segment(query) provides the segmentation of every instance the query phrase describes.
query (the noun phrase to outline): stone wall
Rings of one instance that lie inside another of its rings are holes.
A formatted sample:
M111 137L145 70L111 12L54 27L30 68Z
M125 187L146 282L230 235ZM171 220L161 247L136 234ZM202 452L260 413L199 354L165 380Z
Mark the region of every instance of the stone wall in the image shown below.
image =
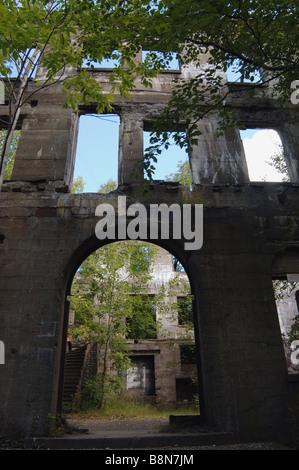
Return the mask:
M214 123L201 123L205 136L190 159L195 195L197 188L204 204L204 242L201 250L185 251L184 240L149 239L177 256L185 266L195 298L195 334L200 382L201 410L208 424L220 431L232 431L238 440L268 439L291 443L293 438L291 422L298 422L298 381L289 383L272 287L272 277L299 272L299 247L298 232L288 230L297 213L299 201L298 176L298 112L296 108L278 109L276 102L257 96L249 97L245 86L239 86L239 92L232 95L228 104L233 107L240 122L247 127L272 127L279 131L285 147L289 150L288 159L291 183L249 183L247 177L237 131L228 132L220 141L216 140ZM98 204L108 202L117 209L117 195L126 195L128 204L141 201L147 208L151 203L184 204L184 192L179 185L153 184L150 195L144 195L142 184L130 179L131 162L141 159L141 123L149 122L162 110L170 95L174 73L165 73L158 77L150 91L139 85L128 101L116 96L115 107L121 118L122 137L119 161L119 189L106 196L95 194L70 195L75 154L78 114L62 109L62 99L58 85L36 95L34 103L25 105L21 117L22 131L12 181L3 185L0 195L0 339L5 345L5 364L0 366L0 433L10 438L30 435L33 421L39 420L38 435L45 435L47 416L61 410L63 372L68 316L67 295L76 270L83 260L103 243L95 237L95 210ZM108 72L94 72L104 87L108 85ZM1 104L0 114L5 117L8 108ZM92 103L89 108L81 109L81 113L93 110Z

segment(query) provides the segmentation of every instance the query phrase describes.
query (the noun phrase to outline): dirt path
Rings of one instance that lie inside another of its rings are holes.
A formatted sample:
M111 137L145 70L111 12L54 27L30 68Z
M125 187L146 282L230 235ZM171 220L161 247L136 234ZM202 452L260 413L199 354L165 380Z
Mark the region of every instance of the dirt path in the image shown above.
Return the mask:
M102 418L101 419L91 417L87 419L81 418L67 418L67 423L79 429L87 430L90 435L94 437L108 437L135 436L146 435L159 433L161 428L169 424L169 418L146 418L126 417L106 419ZM277 443L269 442L264 443L260 442L249 442L246 443L230 445L206 446L189 447L185 449L202 450L293 450Z
M68 424L80 429L88 429L91 433L95 432L98 434L104 432L114 433L117 435L129 432L131 434L136 432L137 434L141 432L144 433L158 433L161 427L166 425L170 422L168 418L145 418L127 417L104 419L106 418L95 418L91 417L87 419L81 418L68 418L67 420Z

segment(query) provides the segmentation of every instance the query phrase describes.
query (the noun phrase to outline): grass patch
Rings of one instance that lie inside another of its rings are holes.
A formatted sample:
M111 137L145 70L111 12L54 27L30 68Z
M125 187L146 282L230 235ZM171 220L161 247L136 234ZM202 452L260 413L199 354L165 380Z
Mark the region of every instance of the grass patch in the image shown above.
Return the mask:
M181 415L189 415L199 414L198 410L193 406L186 406L188 405L172 408L166 408L144 402L136 401L126 397L120 397L108 400L101 409L92 408L92 409L79 410L70 414L75 417L83 418L87 418L91 417L96 418L104 418L109 419L125 417L131 417L144 418L148 417L155 418L168 418L170 414Z

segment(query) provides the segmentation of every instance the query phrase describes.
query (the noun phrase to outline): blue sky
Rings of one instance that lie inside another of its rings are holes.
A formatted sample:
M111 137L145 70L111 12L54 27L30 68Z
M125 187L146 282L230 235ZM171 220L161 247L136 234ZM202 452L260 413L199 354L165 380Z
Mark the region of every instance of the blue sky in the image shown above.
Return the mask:
M74 177L81 176L85 183L84 192L97 192L101 185L112 179L117 181L118 162L118 142L119 120L118 116L107 115L98 117L80 117L79 133ZM275 131L271 130L249 130L241 132L241 135L247 159L247 164L251 181L280 181L281 177L267 162L273 154L279 152L280 139ZM159 156L155 174L155 179L163 179L168 175L175 172L179 161L184 161L188 158L186 152L174 145L169 148L166 152ZM148 145L145 141L144 146Z
M110 179L117 181L118 175L118 160L119 120L118 116L110 115L104 115L102 116L85 116L80 118L76 160L74 177L81 176L86 184L84 188L84 192L97 192L101 184L105 183ZM163 179L168 175L176 171L178 162L181 160L185 161L187 158L187 153L173 144L166 153L161 155L156 166L155 179ZM148 145L149 132L144 134L144 148Z
M118 116L105 115L94 117L85 116L80 118L79 133L74 177L81 176L85 183L84 192L97 192L100 186L111 179L117 181L118 142L119 120ZM240 132L245 150L250 180L255 181L280 181L282 177L276 170L267 163L272 155L279 152L280 140L278 134L271 130L248 130ZM177 171L179 161L185 161L188 157L185 151L173 145L166 152L159 156L154 177L156 179L163 179L167 176ZM230 81L238 80L239 76L229 69L227 76ZM144 149L148 144L148 133L144 133ZM172 64L173 68L177 68L176 60ZM111 66L110 62L101 65Z
M81 116L80 121L74 177L81 176L85 183L84 192L97 192L101 185L112 179L117 181L119 116L103 115L95 117ZM280 140L275 131L267 130L249 130L240 132L246 153L249 172L251 181L280 181L282 176L266 163L274 153L279 151ZM178 161L184 161L188 158L185 151L174 145L159 157L154 178L163 180L167 176L177 171ZM238 80L238 76L230 69L227 74L230 81ZM168 68L178 69L178 64L175 58ZM113 66L110 60L100 65L104 68ZM148 133L144 133L144 147L148 146ZM12 75L16 75L14 70Z

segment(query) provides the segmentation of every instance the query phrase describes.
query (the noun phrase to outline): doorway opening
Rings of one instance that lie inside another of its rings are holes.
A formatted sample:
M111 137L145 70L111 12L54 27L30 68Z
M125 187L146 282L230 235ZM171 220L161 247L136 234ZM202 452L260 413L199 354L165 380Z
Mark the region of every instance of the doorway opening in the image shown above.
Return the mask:
M68 337L63 386L63 412L81 409L93 409L93 413L106 414L110 408L115 414L115 404L132 403L141 407L150 406L152 412L175 410L180 414L182 408L184 414L204 414L200 405L202 397L198 391L201 387L196 359L188 360L182 352L195 347L194 321L191 312L195 302L192 294L189 280L185 271L175 271L173 261L173 255L163 248L148 242L133 240L131 241L113 242L98 249L85 259L76 272L73 280L69 298L70 305L67 329ZM182 401L182 390L178 391L179 384L183 382L189 386ZM126 413L123 408L119 413ZM142 412L149 412L148 408Z
M292 229L292 237L293 241L290 246L284 248L275 258L272 269L273 275L272 285L281 334L285 354L287 374L289 380L294 381L299 381L299 252L295 241L297 236L296 223Z

